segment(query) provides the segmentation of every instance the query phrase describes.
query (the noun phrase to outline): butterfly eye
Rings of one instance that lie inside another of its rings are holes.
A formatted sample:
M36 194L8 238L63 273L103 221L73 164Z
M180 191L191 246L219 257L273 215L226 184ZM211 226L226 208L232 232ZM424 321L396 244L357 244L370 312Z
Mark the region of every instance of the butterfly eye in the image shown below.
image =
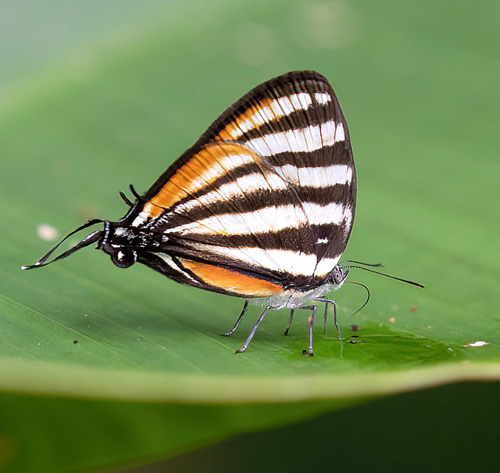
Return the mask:
M347 276L347 273L344 273L340 267L336 266L332 272L331 275L331 279L334 284L338 286L339 286L343 283Z
M112 261L117 267L122 268L127 268L133 265L137 260L137 255L135 251L129 250L120 250L111 256Z

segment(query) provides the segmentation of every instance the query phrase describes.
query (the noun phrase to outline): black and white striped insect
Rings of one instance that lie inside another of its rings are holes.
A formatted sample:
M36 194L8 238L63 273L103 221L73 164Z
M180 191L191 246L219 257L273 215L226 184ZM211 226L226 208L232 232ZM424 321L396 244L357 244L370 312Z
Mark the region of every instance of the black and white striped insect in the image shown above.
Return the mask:
M74 247L51 261L59 260L93 243L109 255L116 266L125 268L139 262L178 282L210 291L246 299L244 307L233 329L224 335L231 335L237 328L251 299L264 299L264 309L245 342L237 352L245 351L266 314L271 310L284 309L305 309L311 312L309 327L309 345L304 354L313 356L313 330L318 303L325 303L325 319L328 305L333 306L336 327L340 338L335 302L325 296L329 291L341 287L351 266L340 266L339 261L351 235L356 205L356 174L348 128L335 93L325 77L315 72L306 71L289 73L266 82L252 90L223 113L190 149L171 165L142 197L134 192L136 200L132 203L122 194L131 209L117 222L93 219L67 236L97 223L104 223L104 229L93 231ZM48 259L62 242L37 262L24 270L49 265Z

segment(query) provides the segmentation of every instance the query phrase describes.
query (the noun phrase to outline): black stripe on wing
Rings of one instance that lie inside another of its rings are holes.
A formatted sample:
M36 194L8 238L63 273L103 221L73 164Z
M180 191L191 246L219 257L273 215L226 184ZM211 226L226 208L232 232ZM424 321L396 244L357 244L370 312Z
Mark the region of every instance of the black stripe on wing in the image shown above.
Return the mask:
M332 245L337 254L342 252L342 245L344 238L344 231L342 226L338 225L312 225L311 229L318 236L318 240L305 242L303 236L304 231L303 228L289 228L271 233L255 233L250 236L244 235L209 235L193 233L186 237L171 235L170 240L173 245L182 246L183 243L190 242L204 243L216 246L224 246L236 248L241 248L249 246L258 247L264 249L279 249L296 251L299 247L303 253L316 255L323 252L323 247ZM335 237L329 242L325 242L325 238L331 238L332 233Z

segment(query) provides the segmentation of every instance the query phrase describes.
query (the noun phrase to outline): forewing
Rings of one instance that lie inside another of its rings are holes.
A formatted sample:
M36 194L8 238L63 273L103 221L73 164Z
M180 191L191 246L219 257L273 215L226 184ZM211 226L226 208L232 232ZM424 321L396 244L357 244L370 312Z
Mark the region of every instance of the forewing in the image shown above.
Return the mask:
M207 131L193 147L168 169L144 196L145 203L131 214L131 226L140 226L152 232L164 234L164 249L168 254L200 263L239 269L282 285L307 285L323 278L333 269L345 247L351 230L355 206L355 173L347 127L336 98L327 80L315 72L296 72L268 81L250 92L226 111ZM182 266L187 273L196 276L196 270Z

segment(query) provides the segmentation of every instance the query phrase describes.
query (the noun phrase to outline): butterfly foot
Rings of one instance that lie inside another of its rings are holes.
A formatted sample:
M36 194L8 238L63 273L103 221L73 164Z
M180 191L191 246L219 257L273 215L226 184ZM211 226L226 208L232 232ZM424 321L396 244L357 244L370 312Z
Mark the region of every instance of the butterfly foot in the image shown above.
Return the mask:
M305 348L302 352L303 356L312 357L314 356L314 352L311 350L305 350Z
M242 353L246 351L246 347L242 346L244 347L242 347L235 351L235 355L236 354Z

